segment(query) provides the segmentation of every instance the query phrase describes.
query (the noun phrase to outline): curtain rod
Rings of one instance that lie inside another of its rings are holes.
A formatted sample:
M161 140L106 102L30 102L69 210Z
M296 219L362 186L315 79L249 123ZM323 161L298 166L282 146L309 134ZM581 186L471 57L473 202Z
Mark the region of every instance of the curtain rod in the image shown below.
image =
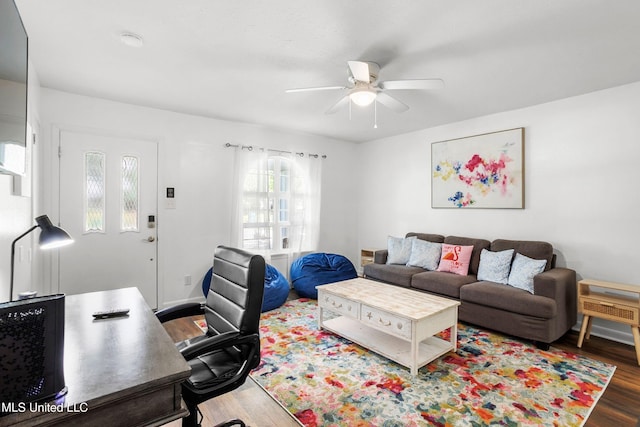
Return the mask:
M225 143L225 148L237 148L246 149L251 152L254 148L258 149L265 150L264 148L260 147L254 147L250 145L241 145L237 144ZM304 157L306 153L300 152L294 152L275 149L267 148L266 151L279 153L286 154L294 154L300 157ZM308 157L327 159L327 155L323 155L308 153Z

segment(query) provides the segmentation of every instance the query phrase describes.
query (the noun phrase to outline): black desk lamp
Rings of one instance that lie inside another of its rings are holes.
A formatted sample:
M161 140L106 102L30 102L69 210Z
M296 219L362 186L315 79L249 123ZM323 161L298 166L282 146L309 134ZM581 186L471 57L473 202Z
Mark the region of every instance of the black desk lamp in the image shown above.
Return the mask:
M10 288L10 297L9 301L13 301L14 273L15 247L16 242L37 228L41 228L41 232L39 238L39 246L43 249L52 249L67 245L74 241L67 232L60 228L53 225L47 215L43 215L35 218L36 223L38 223L19 236L12 242L11 249L11 265Z

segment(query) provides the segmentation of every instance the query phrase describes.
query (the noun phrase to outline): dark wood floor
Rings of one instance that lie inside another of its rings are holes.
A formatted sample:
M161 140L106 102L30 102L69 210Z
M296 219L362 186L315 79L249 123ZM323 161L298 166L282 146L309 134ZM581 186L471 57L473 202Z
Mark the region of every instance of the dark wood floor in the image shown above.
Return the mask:
M571 331L552 346L618 366L609 385L585 424L586 427L640 427L640 368L637 363L634 347L593 336L583 344L581 349L577 348L578 332ZM199 405L205 417L203 425L211 425L232 418L241 417L248 425L263 427L276 426L280 427L297 426L297 422L252 380L248 380L242 388ZM165 326L170 336L177 341L197 335L200 331L193 322L194 318L186 318L167 323ZM180 426L179 421L166 425L172 427Z
M623 344L597 337L591 336L590 340L584 342L582 348L577 348L578 332L571 331L552 345L555 347L611 364L617 367L612 380L585 424L586 427L607 427L611 426L620 427L640 427L640 367L637 362L635 350L633 346Z

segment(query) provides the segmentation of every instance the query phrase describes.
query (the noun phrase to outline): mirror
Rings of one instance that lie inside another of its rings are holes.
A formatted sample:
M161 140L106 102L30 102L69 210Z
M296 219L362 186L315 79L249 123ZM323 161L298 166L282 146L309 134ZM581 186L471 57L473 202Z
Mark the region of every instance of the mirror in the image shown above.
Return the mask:
M0 173L22 175L25 171L26 150L27 96L28 48L27 35L17 8L13 0L0 0Z

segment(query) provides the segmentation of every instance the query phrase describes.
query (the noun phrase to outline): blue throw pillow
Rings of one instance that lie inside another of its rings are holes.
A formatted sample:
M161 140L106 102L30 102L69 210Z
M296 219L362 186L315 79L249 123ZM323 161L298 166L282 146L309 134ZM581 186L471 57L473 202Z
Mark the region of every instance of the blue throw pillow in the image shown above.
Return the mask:
M507 284L508 282L514 250L512 249L497 252L493 252L486 249L482 249L480 257L480 261L477 275L477 279L480 280L489 281L503 284Z
M388 238L388 251L387 264L399 264L406 265L409 260L411 252L412 244L412 240L416 240L416 235L408 238L401 238L390 236Z
M420 267L432 271L436 270L440 261L442 244L416 239L412 241L410 258L406 265L411 266Z
M544 271L546 264L546 260L538 260L527 257L521 254L517 253L512 265L508 280L508 285L525 290L530 293L534 294L533 280L534 276Z

